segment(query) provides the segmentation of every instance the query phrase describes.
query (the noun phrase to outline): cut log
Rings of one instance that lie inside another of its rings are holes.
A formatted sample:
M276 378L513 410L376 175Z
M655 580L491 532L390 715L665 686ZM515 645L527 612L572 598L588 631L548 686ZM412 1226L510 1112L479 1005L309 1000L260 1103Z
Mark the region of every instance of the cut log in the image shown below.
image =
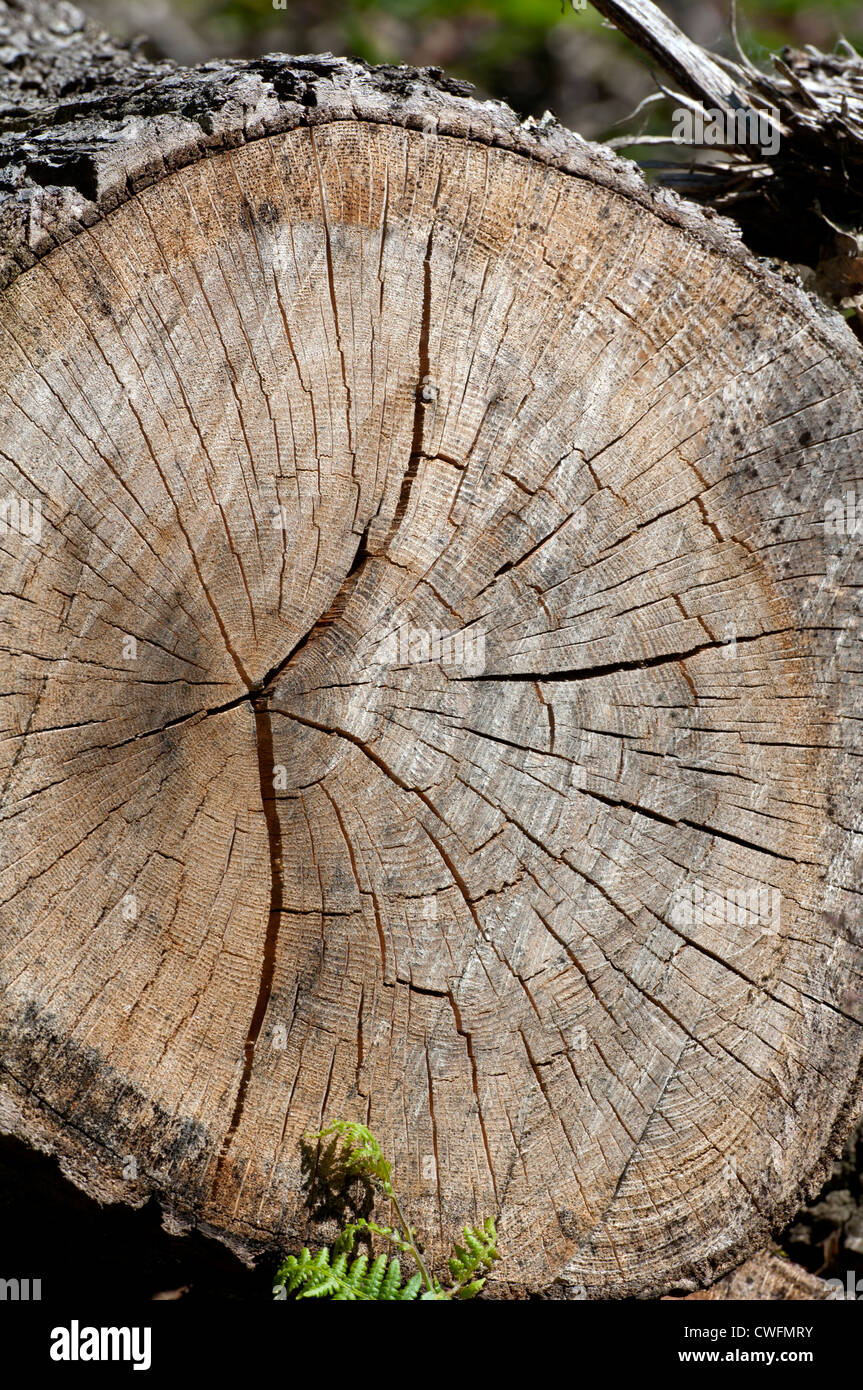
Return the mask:
M753 1254L824 1177L861 1104L860 545L849 510L859 478L863 374L855 340L840 320L754 260L728 225L645 185L636 169L551 123L521 125L504 106L474 101L434 74L319 58L148 70L66 15L65 80L51 96L55 37L16 10L20 45L36 44L49 93L27 115L28 86L7 96L6 289L0 301L0 432L2 697L0 897L5 982L2 1121L102 1200L161 1201L170 1221L198 1225L252 1254L309 1239L300 1138L336 1117L366 1120L381 1140L434 1265L462 1223L498 1215L503 1257L493 1288L504 1297L562 1282L593 1298L696 1288ZM80 51L103 44L105 88Z

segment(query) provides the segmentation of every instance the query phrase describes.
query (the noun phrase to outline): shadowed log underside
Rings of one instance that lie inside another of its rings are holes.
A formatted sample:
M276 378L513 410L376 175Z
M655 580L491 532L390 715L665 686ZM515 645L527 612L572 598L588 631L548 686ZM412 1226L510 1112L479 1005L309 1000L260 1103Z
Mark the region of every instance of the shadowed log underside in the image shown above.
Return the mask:
M860 479L861 373L850 336L821 319L800 293L686 226L619 190L485 143L355 119L265 137L165 176L18 275L0 306L0 489L42 503L41 543L10 529L2 536L0 894L7 1021L4 1125L51 1152L96 1196L138 1202L156 1192L168 1211L249 1249L294 1245L308 1235L298 1143L305 1130L339 1117L367 1120L394 1161L397 1183L436 1261L461 1222L501 1216L500 1292L540 1288L558 1277L596 1297L694 1286L754 1250L820 1177L859 1104L863 1008L860 962L858 538L825 529L825 515Z
M687 1301L821 1301L838 1298L835 1285L803 1269L789 1260L764 1250L709 1288L685 1295Z

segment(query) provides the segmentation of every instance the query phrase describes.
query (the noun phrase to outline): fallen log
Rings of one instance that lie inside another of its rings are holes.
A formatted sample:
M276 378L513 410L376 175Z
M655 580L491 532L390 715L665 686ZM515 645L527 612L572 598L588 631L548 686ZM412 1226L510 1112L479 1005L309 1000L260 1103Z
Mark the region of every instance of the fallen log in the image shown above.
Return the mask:
M333 1118L363 1119L379 1135L434 1265L462 1222L498 1216L504 1257L491 1288L511 1297L559 1282L576 1296L611 1297L697 1288L756 1252L822 1180L861 1106L860 551L856 523L863 375L857 344L841 319L755 259L729 224L646 184L635 167L549 122L525 122L433 72L280 55L179 70L117 47L67 6L3 5L0 431L2 690L0 889L5 1022L0 1120L101 1200L162 1203L168 1222L207 1229L249 1255L310 1239L301 1136Z

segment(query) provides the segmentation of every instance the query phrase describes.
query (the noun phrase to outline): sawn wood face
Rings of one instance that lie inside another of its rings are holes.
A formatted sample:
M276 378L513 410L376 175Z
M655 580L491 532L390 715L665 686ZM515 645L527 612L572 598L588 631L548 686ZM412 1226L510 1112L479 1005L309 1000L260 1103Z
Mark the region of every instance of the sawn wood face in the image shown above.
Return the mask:
M859 538L828 527L829 501L853 492L860 473L860 370L777 285L624 195L497 148L358 120L268 137L166 176L18 277L0 307L0 496L39 502L42 536L0 535L0 620L5 692L0 705L0 919L6 989L7 1127L54 1152L92 1194L140 1203L154 1192L178 1221L196 1221L249 1249L309 1238L299 1142L304 1132L339 1117L367 1120L383 1144L434 1263L462 1222L501 1217L500 1291L539 1289L561 1275L592 1297L644 1293L703 1280L753 1251L819 1174L858 1097L863 1018L859 897Z

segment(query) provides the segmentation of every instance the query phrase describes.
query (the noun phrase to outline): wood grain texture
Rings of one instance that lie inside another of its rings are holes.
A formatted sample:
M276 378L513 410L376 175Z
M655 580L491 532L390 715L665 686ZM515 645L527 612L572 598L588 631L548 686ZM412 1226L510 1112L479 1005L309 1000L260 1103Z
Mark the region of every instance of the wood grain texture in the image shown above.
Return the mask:
M174 1222L194 1222L247 1250L294 1246L309 1235L298 1144L303 1132L337 1116L367 1120L383 1142L434 1263L461 1222L499 1215L504 1256L494 1289L510 1297L559 1281L577 1296L604 1297L696 1287L750 1255L822 1177L861 1103L858 538L825 531L827 504L859 484L862 373L851 335L695 211L643 190L629 167L569 136L544 160L485 140L344 113L186 163L43 246L0 303L0 495L41 500L43 537L1 536L0 922L6 1011L2 1124L52 1153L91 1194L138 1203L155 1193ZM720 895L775 893L781 915L681 917L675 906L695 884Z

